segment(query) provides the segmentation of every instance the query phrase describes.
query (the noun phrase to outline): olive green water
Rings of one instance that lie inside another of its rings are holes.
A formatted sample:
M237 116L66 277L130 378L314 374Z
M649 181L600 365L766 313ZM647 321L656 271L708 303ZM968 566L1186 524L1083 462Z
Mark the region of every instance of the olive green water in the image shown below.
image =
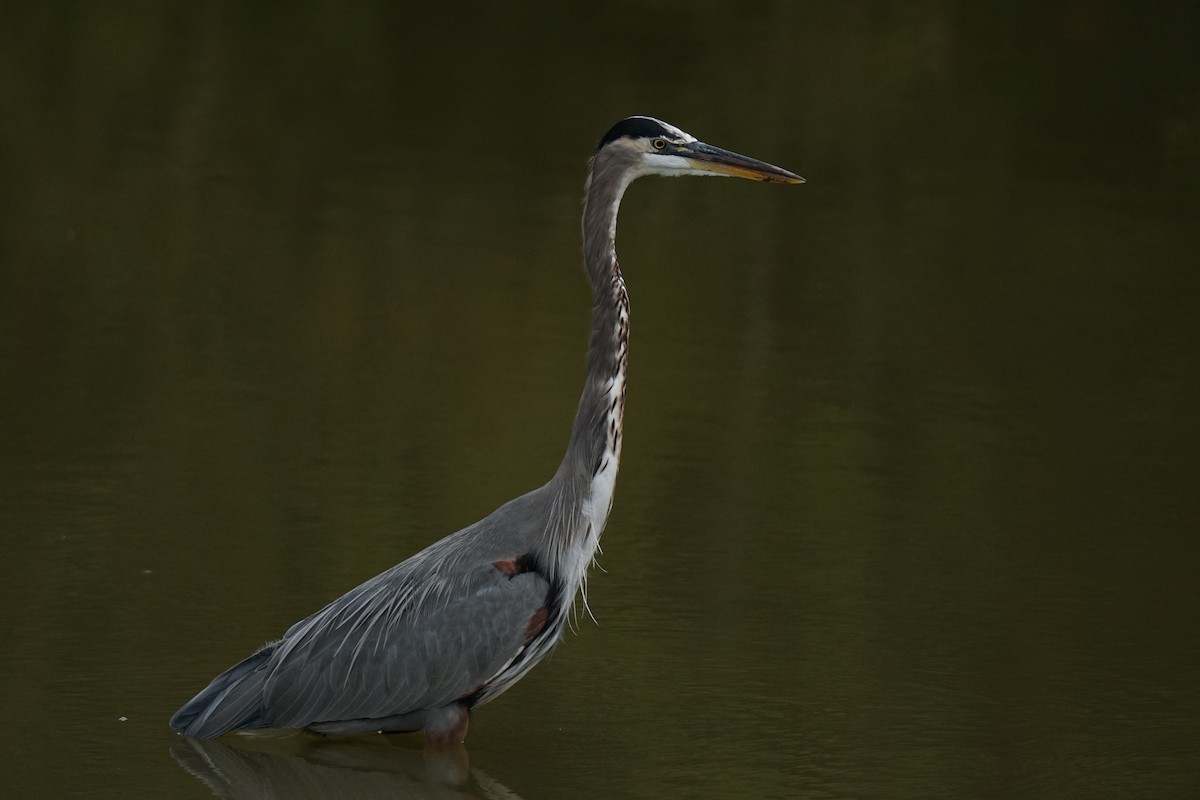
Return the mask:
M0 34L0 792L5 796L176 797L1195 797L1200 791L1200 147L1200 13L1181 3L594 3L575 11L529 3L462 3L443 8L315 2L270 10L235 4L99 3L30 4L6 11ZM714 180L638 181L624 204L619 245L632 299L633 327L623 468L586 619L549 661L474 718L465 753L428 760L416 739L193 745L167 730L167 716L213 675L353 585L547 479L561 456L581 381L589 302L578 258L578 211L586 158L600 133L626 113L654 113L709 141L804 173L802 188Z

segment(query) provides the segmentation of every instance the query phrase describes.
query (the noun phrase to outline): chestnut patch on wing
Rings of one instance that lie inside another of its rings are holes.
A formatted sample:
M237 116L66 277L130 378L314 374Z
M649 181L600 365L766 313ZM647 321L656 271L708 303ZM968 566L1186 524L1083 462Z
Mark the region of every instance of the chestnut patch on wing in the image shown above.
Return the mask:
M527 646L544 629L549 617L549 610L545 605L536 610L530 619L527 625L523 644Z
M510 577L520 574L519 560L516 557L493 562L494 567L502 573Z
M493 562L493 566L499 571L510 578L520 574L537 571L537 564L535 558L530 554L524 554L524 555L503 559Z

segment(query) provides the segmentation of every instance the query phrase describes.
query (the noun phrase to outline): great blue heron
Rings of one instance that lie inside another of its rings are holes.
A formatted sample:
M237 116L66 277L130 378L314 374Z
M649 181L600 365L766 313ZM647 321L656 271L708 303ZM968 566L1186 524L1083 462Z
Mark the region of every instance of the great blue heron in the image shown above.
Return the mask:
M565 456L549 483L505 504L485 518L441 540L363 584L288 629L284 636L222 673L174 714L169 725L186 736L211 739L236 728L300 728L331 734L424 731L431 745L462 742L472 708L501 695L557 645L609 515L621 449L629 312L627 295L614 248L618 207L629 182L643 175L724 175L793 185L805 179L784 169L702 143L680 129L651 117L635 116L620 121L602 137L593 156L586 184L582 229L584 261L593 296L592 325L586 361L586 379Z

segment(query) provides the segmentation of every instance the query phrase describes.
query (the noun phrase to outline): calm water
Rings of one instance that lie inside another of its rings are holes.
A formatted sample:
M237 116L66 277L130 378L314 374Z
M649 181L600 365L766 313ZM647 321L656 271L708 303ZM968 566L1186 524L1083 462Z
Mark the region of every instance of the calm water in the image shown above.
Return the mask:
M1200 13L1189 3L707 3L696 9L632 2L550 11L542 4L460 3L446 9L314 2L289 10L100 2L10 8L0 32L0 405L0 786L6 796L177 797L1194 797L1200 794L1200 369L1200 61ZM803 188L724 181L639 181L625 203L620 243L634 310L624 468L586 618L550 661L475 718L466 751L430 761L415 738L192 744L167 730L167 716L213 675L349 587L549 478L563 449L581 380L588 300L577 253L579 198L589 148L610 123L629 113L655 113L712 142L790 167L811 179Z

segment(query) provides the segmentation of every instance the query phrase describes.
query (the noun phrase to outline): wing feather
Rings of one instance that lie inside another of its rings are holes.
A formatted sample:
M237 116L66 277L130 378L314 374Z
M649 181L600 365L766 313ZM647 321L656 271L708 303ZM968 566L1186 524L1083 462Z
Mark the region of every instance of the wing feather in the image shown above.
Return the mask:
M536 571L506 576L488 561L467 566L441 564L437 574L422 574L419 563L404 562L347 594L318 613L292 626L272 654L265 685L265 721L273 727L302 727L318 722L389 717L420 709L440 707L472 693L503 670L523 649L530 620L547 605L550 583Z

